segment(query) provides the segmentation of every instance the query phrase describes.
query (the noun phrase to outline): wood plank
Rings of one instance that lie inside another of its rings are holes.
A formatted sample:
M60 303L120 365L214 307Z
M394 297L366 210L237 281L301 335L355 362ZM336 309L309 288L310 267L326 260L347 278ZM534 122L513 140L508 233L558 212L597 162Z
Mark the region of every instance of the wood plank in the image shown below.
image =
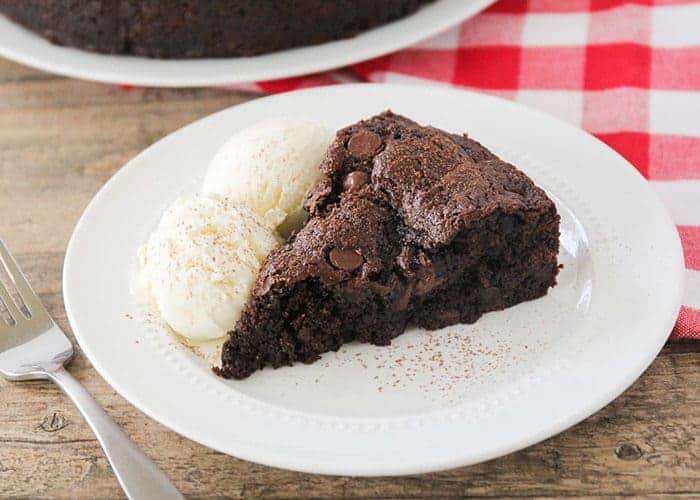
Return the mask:
M666 353L657 359L648 372L622 397L605 409L574 428L541 444L485 464L439 473L399 478L362 479L314 476L273 469L238 460L206 449L182 438L147 419L124 401L95 374L80 355L69 369L73 372L149 455L153 456L186 494L196 496L269 496L281 498L295 496L341 497L402 496L412 497L469 495L486 496L528 496L690 493L697 491L700 450L696 437L700 423L698 390L694 389L700 382L698 357L696 353L676 354ZM78 480L85 498L111 489L113 480L97 443L78 413L57 389L44 382L17 384L2 382L0 388L4 426L0 430L0 480L3 495L25 496L41 492L51 497L75 494L71 484Z
M94 371L79 350L69 368L135 441L164 468L183 493L194 498L396 497L515 496L547 497L615 495L700 496L700 345L688 342L668 345L646 373L623 396L581 424L545 442L484 464L439 473L393 478L328 477L289 472L249 463L212 451L175 434L141 414L113 391ZM69 332L61 294L61 272L65 247L78 217L92 196L123 163L160 137L204 115L247 100L252 96L223 89L173 90L125 89L56 77L0 60L0 231L59 324ZM120 491L95 438L75 408L54 386L44 382L13 383L0 381L0 497L73 498L120 497Z

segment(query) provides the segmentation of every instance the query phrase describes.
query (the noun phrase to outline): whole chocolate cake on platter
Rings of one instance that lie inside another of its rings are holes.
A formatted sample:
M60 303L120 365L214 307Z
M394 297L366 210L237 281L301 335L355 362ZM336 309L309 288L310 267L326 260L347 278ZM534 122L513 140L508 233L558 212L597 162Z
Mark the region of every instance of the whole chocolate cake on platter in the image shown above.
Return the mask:
M54 43L102 53L139 55L154 58L202 58L248 56L345 38L411 14L431 0L177 0L170 1L153 0L0 0L0 13L43 36Z

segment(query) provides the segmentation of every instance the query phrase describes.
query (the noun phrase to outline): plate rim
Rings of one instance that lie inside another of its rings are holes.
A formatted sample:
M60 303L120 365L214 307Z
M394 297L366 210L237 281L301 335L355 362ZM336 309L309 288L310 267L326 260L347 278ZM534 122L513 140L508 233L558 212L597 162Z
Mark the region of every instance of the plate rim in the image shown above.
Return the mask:
M459 466L469 465L504 455L541 441L559 433L598 411L623 393L649 366L665 343L668 335L659 333L655 338L654 345L635 369L618 379L615 386L585 406L542 431L481 454L472 452L470 460L450 457L418 467L414 465L404 466L400 464L385 466L377 472L372 464L370 468L356 467L349 471L346 467L301 458L291 463L289 455L268 450L262 452L242 445L236 451L234 456L262 464L310 473L374 476L411 474L436 471ZM90 349L85 348L83 337L76 325L69 284L73 263L71 259L77 235L94 204L98 203L114 179L132 168L137 168L139 158L156 145L166 140L172 140L172 135L190 126L235 108L240 109L258 100L227 108L199 119L169 134L142 151L117 171L100 189L87 206L76 225L67 248L64 262L63 287L67 315L75 336L87 358L96 370L120 395L145 414L181 435L226 454L232 454L229 446L227 450L208 440L193 436L190 431L171 421L127 395L127 391L100 366ZM529 112L554 121L558 126L567 128L594 140L598 145L613 153L644 185L644 189L658 202L658 206L663 212L667 223L675 228L666 208L636 169L620 155L598 139L577 127L529 106L490 95L457 89L439 88L439 92L451 93L456 97L462 94L469 94L480 99L494 100L518 108L524 108ZM681 305L684 271L682 250L677 232L673 231L676 239L668 244L675 246L675 255L677 274L675 308L669 308L664 321L664 331L670 333ZM366 91L375 88L398 87L424 93L427 88L401 84L351 84L340 86L306 89L284 94L314 93L321 93L342 87L363 87ZM279 96L271 96L263 99L275 100Z
M385 55L410 46L443 32L486 9L496 0L439 0L433 4L425 6L415 13L348 38L315 45L284 50L247 58L153 59L144 57L95 53L71 47L54 45L0 13L0 56L33 68L64 76L95 82L150 87L196 87L219 86L296 77L336 69ZM18 28L33 41L29 51L24 44L19 48L3 36L2 23L10 23L13 29ZM245 65L250 61L266 63L268 68L248 70L238 74L235 70L237 61ZM426 14L425 9L440 9L445 15L439 17L436 12L434 21L429 23L431 10ZM160 68L179 71L166 76L150 73ZM90 69L90 63L97 64L101 62L110 63L108 68ZM319 50L333 52L329 55L314 57ZM200 71L196 76L187 76L187 69ZM212 68L205 71L196 69L206 64ZM140 65L139 71L128 67L135 63ZM69 57L69 63L59 61L64 55ZM48 51L45 55L37 55L38 52ZM221 66L227 66L227 71L222 71ZM401 29L407 25L413 29ZM144 72L145 65L150 69Z

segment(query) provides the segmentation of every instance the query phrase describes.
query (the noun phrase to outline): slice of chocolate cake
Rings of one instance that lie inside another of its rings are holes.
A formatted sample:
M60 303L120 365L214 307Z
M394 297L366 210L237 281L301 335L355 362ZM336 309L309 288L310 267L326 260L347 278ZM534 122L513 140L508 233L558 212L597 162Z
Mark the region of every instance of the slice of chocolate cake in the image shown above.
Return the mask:
M386 346L409 325L434 329L457 323L473 323L485 312L501 309L545 295L556 282L559 220L554 203L524 174L471 139L417 124L390 111L340 130L320 166L325 176L307 198L308 223L295 235L269 255L258 278L253 296L223 347L221 376L241 379L267 365L277 367L299 361L311 364L323 353L355 340Z

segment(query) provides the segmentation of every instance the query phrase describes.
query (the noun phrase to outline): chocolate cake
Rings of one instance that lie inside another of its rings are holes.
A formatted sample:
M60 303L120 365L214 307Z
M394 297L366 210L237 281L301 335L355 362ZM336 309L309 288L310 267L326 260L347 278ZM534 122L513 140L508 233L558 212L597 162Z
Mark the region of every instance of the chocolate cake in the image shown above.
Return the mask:
M541 297L556 283L559 228L559 218L554 203L523 173L465 135L454 135L387 112L340 130L320 166L324 176L304 203L311 217L303 228L268 256L241 318L224 345L220 375L240 379L267 365L277 367L299 361L308 363L352 340L386 346L410 324L429 329L476 321L482 314Z
M408 15L432 0L176 0L169 1L154 0L0 0L0 12L55 43L103 53L130 54L158 58L186 58L247 56L300 46L320 43L352 36L360 32Z

